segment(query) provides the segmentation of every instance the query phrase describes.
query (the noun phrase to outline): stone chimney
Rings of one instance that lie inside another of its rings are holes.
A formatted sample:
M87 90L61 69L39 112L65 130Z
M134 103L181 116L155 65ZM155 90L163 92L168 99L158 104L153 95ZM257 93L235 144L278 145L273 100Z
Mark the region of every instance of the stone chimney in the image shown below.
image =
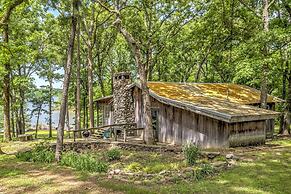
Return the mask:
M129 88L130 84L132 83L130 73L122 72L118 73L116 73L113 78L113 112L114 122L115 124L126 123L134 123L135 120L134 115L134 103L132 93L132 89Z

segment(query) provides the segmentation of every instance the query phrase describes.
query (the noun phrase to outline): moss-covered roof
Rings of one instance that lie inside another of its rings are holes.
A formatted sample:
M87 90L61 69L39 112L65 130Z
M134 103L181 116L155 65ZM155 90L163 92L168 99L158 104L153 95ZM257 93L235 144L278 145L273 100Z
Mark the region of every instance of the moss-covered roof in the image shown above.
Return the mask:
M160 82L149 82L148 85L151 90L161 94L165 95L165 97L169 96L172 98L183 97L185 101L187 96L191 102L203 100L201 97L213 97L241 104L256 104L260 103L260 91L250 87L236 84L226 83L182 83ZM276 97L268 95L267 102L282 102L282 100Z
M276 117L277 113L273 111L263 109L247 105L248 104L254 104L259 103L260 95L259 91L249 87L233 84L207 84L185 83L177 83L155 82L149 82L148 85L150 89L152 96L163 99L173 105L186 107L187 109L201 113L217 119L223 118L223 120L231 122L238 121L255 120L259 120L259 116L263 120L272 117ZM276 102L281 100L271 96L268 96L268 102ZM243 118L245 119L238 119Z

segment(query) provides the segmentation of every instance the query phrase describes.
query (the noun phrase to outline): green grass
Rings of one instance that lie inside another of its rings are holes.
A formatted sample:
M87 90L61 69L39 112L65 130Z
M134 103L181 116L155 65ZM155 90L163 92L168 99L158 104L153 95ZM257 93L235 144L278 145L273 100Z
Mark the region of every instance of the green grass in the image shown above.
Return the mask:
M7 188L11 192L19 191L19 193L32 193L37 192L42 193L71 192L88 193L93 190L86 191L82 185L88 183L92 189L109 189L126 193L166 193L239 193L251 193L255 194L260 193L272 193L279 194L291 193L290 174L291 176L291 137L284 139L276 140L266 143L271 146L264 146L263 149L244 152L234 150L234 154L241 154L242 160L238 161L237 166L232 169L222 172L216 176L198 181L192 180L188 182L180 181L173 183L142 185L131 184L113 180L99 174L84 172L77 172L72 169L58 166L54 164L44 164L21 162L11 155L0 155L0 187ZM171 164L183 164L182 160L174 154L168 154L145 152L138 152L122 151L122 156L120 160L111 162L117 168L126 166L134 162L140 163L143 168L147 167L153 171L159 171L162 169L169 169L173 167ZM62 185L58 180L63 181L72 181L68 184ZM70 184L74 185L78 185L72 190ZM98 157L102 157L101 153ZM4 150L8 148L4 147Z
M52 138L48 138L49 136L49 130L38 130L38 134L37 138L39 139L46 140L55 140L57 136L57 130L53 129L52 132ZM30 131L26 132L26 134L31 134L35 135L35 131ZM0 142L4 141L3 140L3 133L0 133ZM65 131L65 135L64 133L65 138L68 138L69 136L68 132ZM73 138L72 132L71 135ZM15 139L17 138L12 138Z
M291 176L291 139L276 140L267 144L279 145L279 147L267 148L266 150L249 152L245 153L243 157L255 160L254 161L244 162L240 161L237 166L230 170L221 173L209 179L198 181L193 181L189 182L181 181L174 184L152 185L149 187L130 185L117 182L114 185L115 190L128 191L128 193L166 193L164 194L173 193L233 193L237 194L244 193L255 193L253 194L262 193L262 194L273 193L280 194L291 193L290 174ZM110 189L110 184L105 182L101 185ZM134 192L137 187L143 190L140 192L138 191Z

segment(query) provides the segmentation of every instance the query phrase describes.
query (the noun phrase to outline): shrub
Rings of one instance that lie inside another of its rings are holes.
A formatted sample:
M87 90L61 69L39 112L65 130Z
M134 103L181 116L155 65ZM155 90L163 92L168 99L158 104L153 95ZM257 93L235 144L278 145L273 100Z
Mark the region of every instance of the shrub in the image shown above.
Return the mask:
M23 161L37 162L44 163L50 163L54 161L54 156L55 156L53 151L50 147L48 143L44 142L41 143L37 144L36 144L31 151L23 152L16 154L16 157Z
M118 160L121 158L121 152L120 150L116 148L113 148L111 149L106 152L106 157L107 157L109 161Z
M206 177L213 175L214 173L215 172L213 167L209 164L203 164L197 168L193 171L193 175L196 180L200 180Z
M18 152L16 155L16 157L22 161L30 161L32 157L32 151L28 151L24 152Z
M125 168L127 171L136 172L140 172L142 169L143 168L141 164L137 162L134 162L130 164Z
M62 154L61 165L68 166L80 171L97 172L107 172L108 168L108 164L102 161L100 161L93 157L92 155L88 154L78 154L75 152L66 152Z
M183 153L188 165L192 165L191 166L195 164L199 156L200 152L200 151L197 145L191 144L185 144L183 147Z

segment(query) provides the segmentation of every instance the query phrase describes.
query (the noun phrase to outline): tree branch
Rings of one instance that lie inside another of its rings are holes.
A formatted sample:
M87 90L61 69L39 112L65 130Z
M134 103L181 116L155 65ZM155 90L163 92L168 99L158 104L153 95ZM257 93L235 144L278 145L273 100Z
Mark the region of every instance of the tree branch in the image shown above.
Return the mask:
M239 2L243 4L246 8L252 12L253 12L256 17L261 18L261 16L257 14L257 12L249 6L242 0L239 0Z
M24 1L28 1L26 0L15 0L14 2L13 0L13 4L12 2L4 13L0 20L0 28L3 25L7 24L9 20L9 18L11 14L11 13L13 10L14 9L19 5L23 3Z

